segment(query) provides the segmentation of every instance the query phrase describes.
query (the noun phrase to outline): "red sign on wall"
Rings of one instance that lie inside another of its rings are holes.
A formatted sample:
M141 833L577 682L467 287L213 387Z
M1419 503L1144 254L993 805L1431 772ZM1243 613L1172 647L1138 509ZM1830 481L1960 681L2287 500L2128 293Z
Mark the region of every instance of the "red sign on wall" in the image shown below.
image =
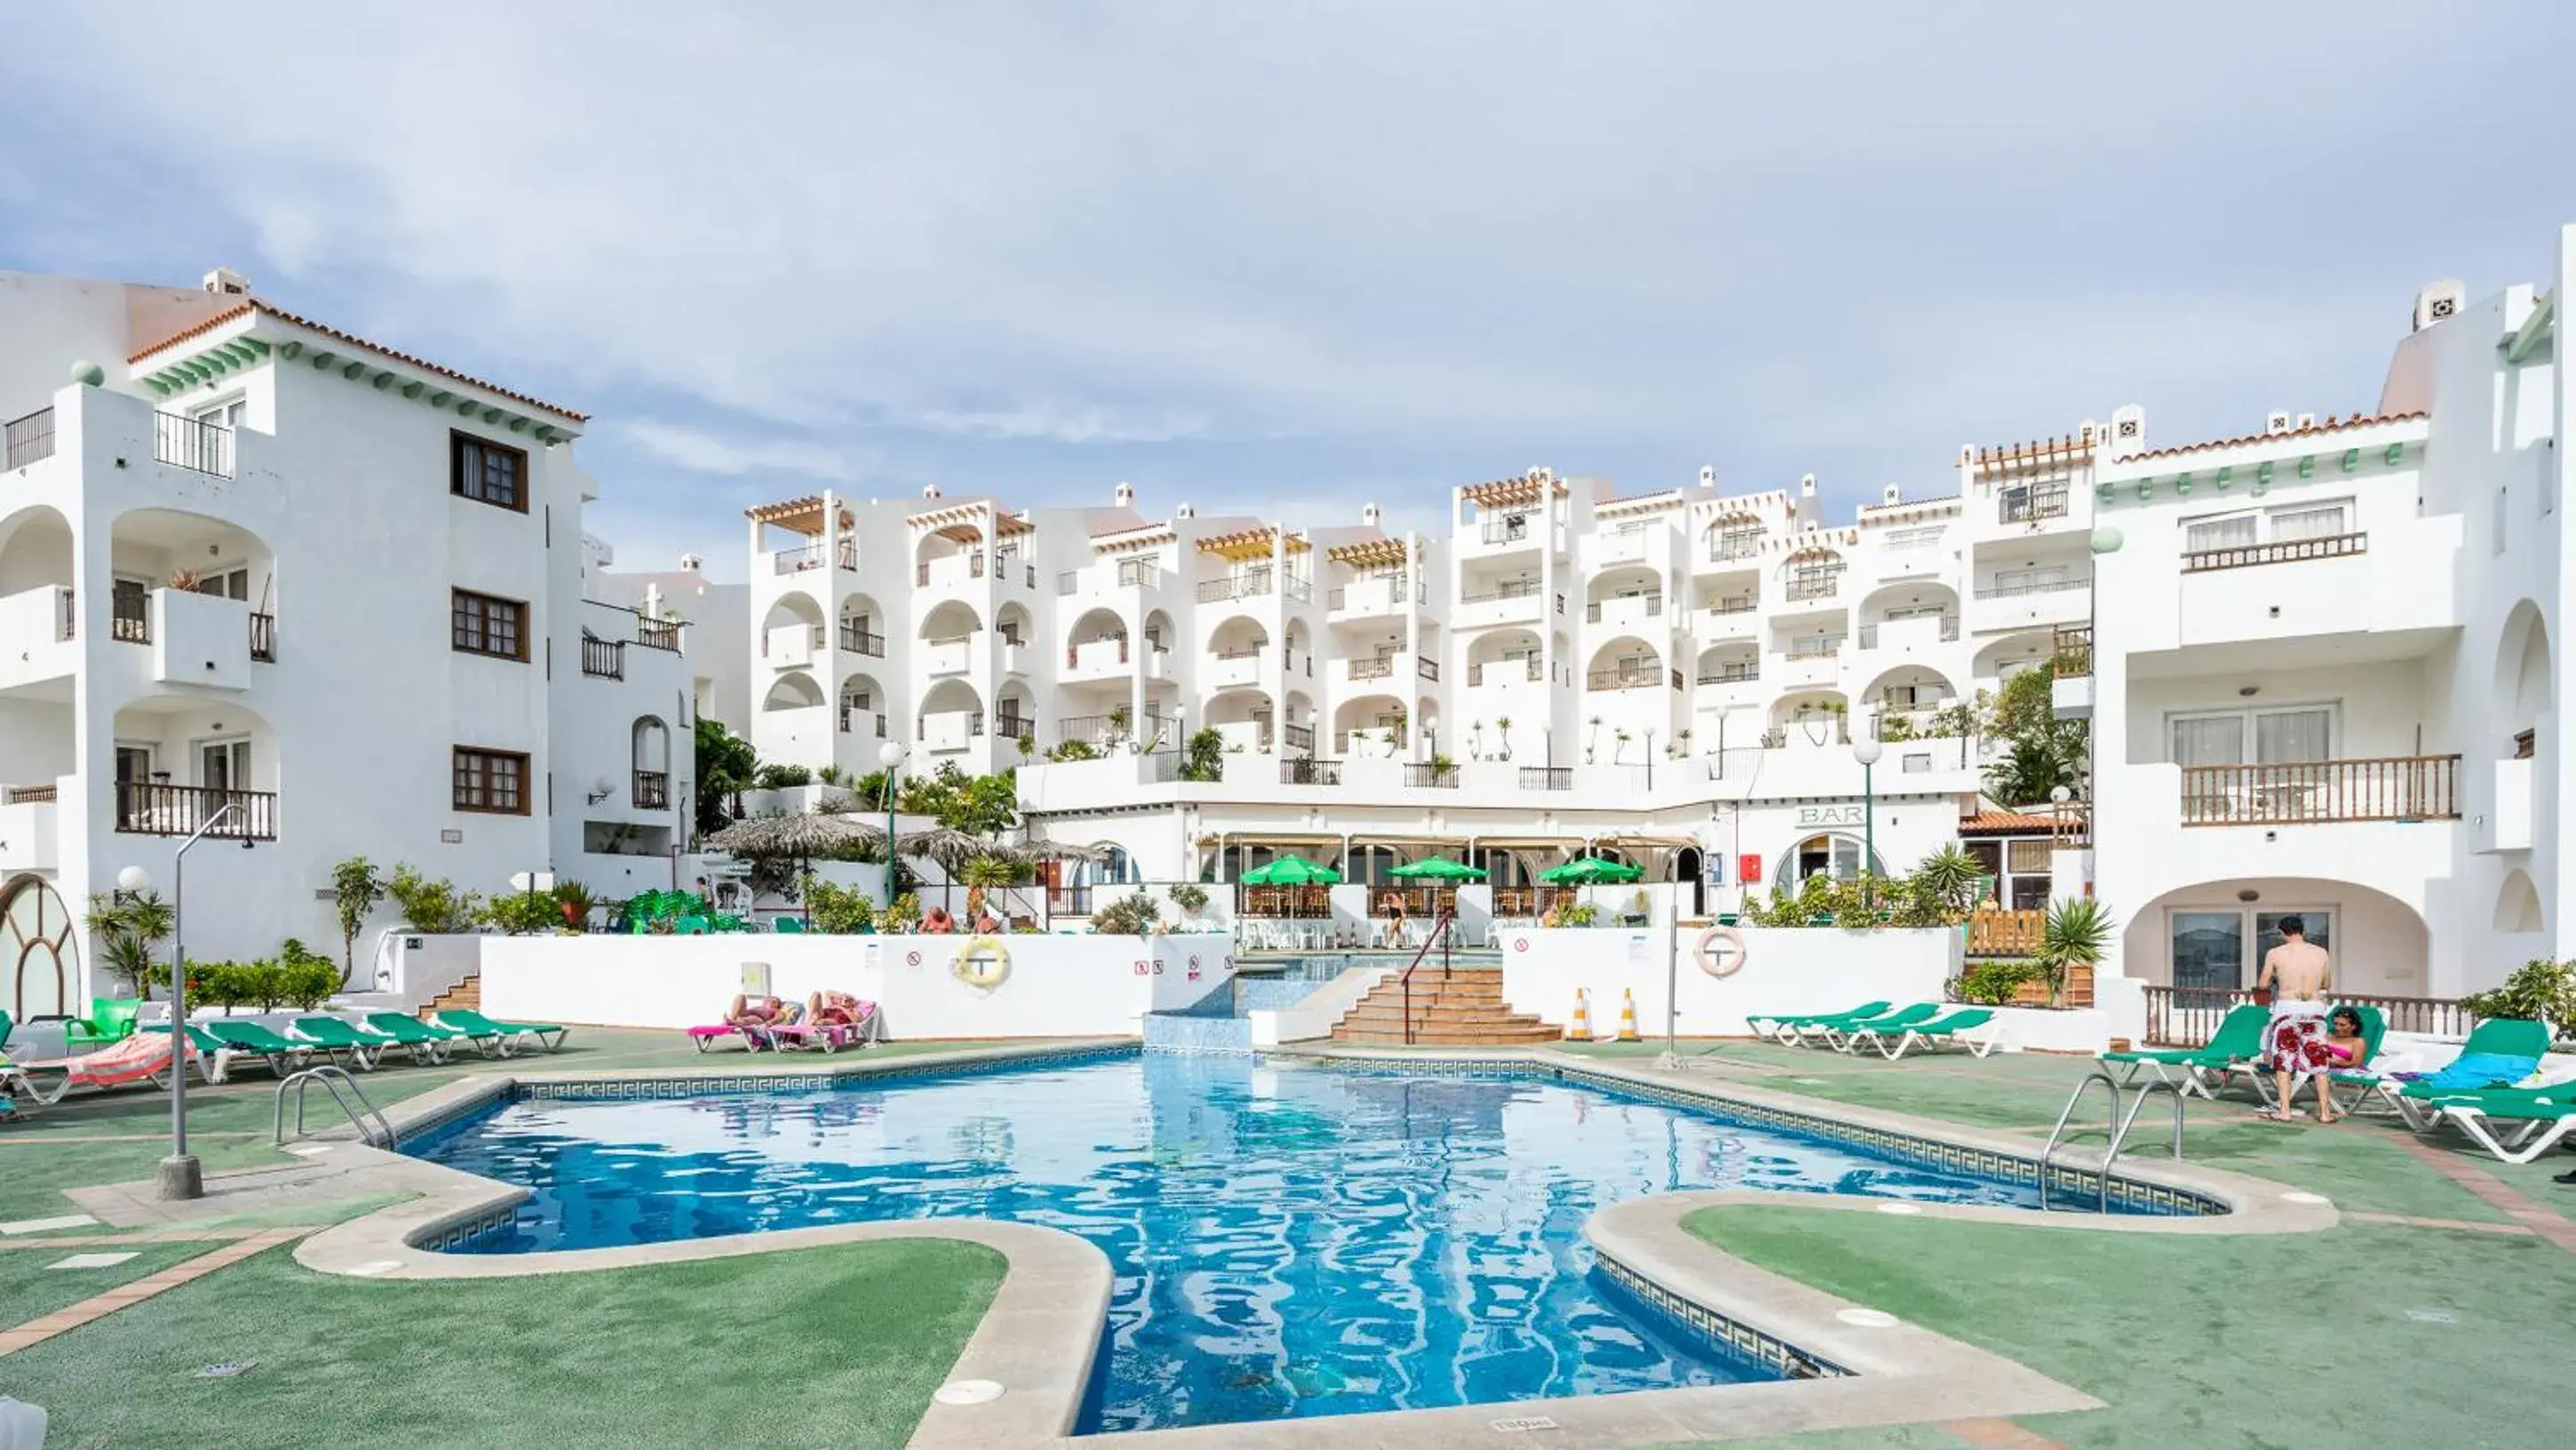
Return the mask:
M1740 854L1737 859L1737 885L1758 884L1762 878L1762 857L1757 853Z

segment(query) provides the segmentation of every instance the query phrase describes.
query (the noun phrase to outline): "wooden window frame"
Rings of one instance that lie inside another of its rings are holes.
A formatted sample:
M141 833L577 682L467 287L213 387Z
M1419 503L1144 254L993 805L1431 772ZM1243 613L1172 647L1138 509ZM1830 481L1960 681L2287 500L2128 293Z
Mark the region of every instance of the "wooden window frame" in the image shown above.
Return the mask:
M523 663L530 662L529 645L530 610L527 603L465 589L451 587L451 652ZM492 605L504 606L516 613L516 650L506 651L466 644L460 625L460 611L469 601L473 602L481 636L488 643L491 637Z
M451 751L451 810L468 813L525 816L532 815L531 756L527 753L456 744ZM477 804L468 800L468 774L471 761L474 787L488 802L495 796L493 762L514 761L517 768L516 805Z
M530 511L529 498L531 486L528 451L469 432L452 429L450 437L450 488L452 496L524 514ZM486 492L480 455L495 452L509 455L515 459L514 498L506 501L492 497ZM477 468L470 482L465 467L465 454L469 447L478 451Z

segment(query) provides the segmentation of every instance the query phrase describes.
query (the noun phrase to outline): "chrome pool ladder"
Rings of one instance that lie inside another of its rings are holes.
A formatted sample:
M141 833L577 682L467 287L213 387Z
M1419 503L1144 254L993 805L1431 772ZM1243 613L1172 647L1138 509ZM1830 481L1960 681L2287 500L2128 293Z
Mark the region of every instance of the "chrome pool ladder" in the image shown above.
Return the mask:
M2105 1127L2107 1144L2100 1170L2100 1211L2108 1214L2112 1174L2126 1139L2150 1096L2162 1091L2172 1102L2171 1158L2177 1162L2183 1158L2184 1104L2180 1088L2170 1081L2154 1080L2127 1089L2105 1069L2096 1067L2077 1083L2054 1125L2038 1165L2040 1208L2050 1207L2055 1152L2065 1138L2070 1121L2089 1088L2098 1081L2109 1094L2109 1110ZM2124 1095L2128 1105L2123 1112Z
M396 1145L396 1135L388 1120L344 1069L328 1064L312 1066L295 1072L278 1082L273 1117L274 1142L281 1146L288 1141L285 1119L289 1090L294 1091L295 1137L306 1137L305 1118L306 1092L315 1081L320 1082L368 1146L390 1149Z

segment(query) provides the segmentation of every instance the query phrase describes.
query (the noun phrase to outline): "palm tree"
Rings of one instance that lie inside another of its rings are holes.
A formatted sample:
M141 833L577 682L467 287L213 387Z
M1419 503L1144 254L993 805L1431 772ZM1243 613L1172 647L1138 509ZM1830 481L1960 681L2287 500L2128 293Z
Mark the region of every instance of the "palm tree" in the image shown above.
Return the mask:
M1495 721L1498 734L1498 758L1508 762L1512 757L1509 744L1508 733L1513 723L1509 716L1501 716Z
M967 912L970 919L983 916L987 891L1016 885L1024 873L1021 864L1007 857L987 854L977 856L964 862L958 878L968 889Z
M156 964L154 947L172 933L173 915L168 902L149 891L133 895L92 894L86 919L101 958L113 969L130 978L137 997L148 997L149 983Z
M2117 926L2113 915L2103 903L2091 897L2062 898L2051 906L2044 924L2039 963L2048 980L2051 1006L2059 1005L2068 969L2075 967L2095 967L2101 959Z
M1915 885L1947 919L1955 920L1966 915L1976 902L1985 873L1976 859L1954 842L1927 856L1918 866L1913 879Z

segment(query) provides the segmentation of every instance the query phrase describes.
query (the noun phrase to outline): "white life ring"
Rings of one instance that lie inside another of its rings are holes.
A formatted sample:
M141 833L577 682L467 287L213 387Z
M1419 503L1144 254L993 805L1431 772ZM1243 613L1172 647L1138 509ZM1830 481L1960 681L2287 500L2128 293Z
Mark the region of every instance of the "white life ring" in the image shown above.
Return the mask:
M1736 928L1716 924L1704 930L1698 938L1694 951L1697 964L1704 973L1714 978L1725 978L1742 969L1748 956L1744 935Z
M1011 959L1007 948L998 938L991 936L974 936L963 941L953 960L951 970L953 976L962 983L980 991L991 992L1005 981L1011 969Z

